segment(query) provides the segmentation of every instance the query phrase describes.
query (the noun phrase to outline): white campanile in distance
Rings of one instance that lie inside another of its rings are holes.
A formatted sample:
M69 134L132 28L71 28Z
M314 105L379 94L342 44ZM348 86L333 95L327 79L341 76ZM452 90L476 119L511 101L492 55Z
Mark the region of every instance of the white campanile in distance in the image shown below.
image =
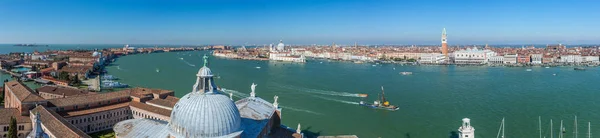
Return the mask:
M471 126L469 118L466 118L462 119L462 126L458 128L460 138L474 138L474 133L475 129Z

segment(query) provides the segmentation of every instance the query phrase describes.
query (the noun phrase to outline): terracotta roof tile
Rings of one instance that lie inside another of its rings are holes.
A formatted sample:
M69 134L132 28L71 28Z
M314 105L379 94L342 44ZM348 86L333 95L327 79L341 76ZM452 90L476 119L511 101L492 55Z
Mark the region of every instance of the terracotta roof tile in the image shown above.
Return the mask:
M21 116L21 114L19 110L15 108L0 108L0 125L6 125L10 123L11 116L15 117L17 121L17 123L30 123L31 121L29 117L25 116Z
M179 100L179 98L172 96L168 96L164 99L167 100L171 102L177 103Z
M49 132L55 136L69 138L92 138L71 124L58 114L55 112L51 110L49 110L42 106L39 106L31 110L31 114L39 113L40 115L40 119L42 123L47 129Z
M100 107L96 108L81 110L77 111L65 112L59 112L60 115L66 118L78 116L91 114L100 112L112 110L121 108L128 107L129 106L129 102L124 102L126 103L122 103L105 106Z
M33 92L32 90L21 83L17 81L9 81L8 83L7 81L5 86L9 88L13 93L16 97L16 98L22 102L31 102L44 101L44 99L40 96L34 93Z
M166 107L173 108L175 106L176 102L172 102L168 100L162 99L152 99L154 100L146 101L146 103L150 103Z
M132 101L131 103L130 101L130 106L133 107L141 109L147 111L159 114L161 115L170 117L171 113L171 110L166 109L150 105L138 102Z
M81 95L90 94L95 94L95 93L87 91L88 90L83 90L71 88L64 87L58 86L51 86L47 85L49 86L44 86L37 89L36 90L38 93L41 92L53 94L69 96Z
M129 91L118 91L116 92L112 92L96 94L92 94L82 95L70 97L55 99L49 99L48 101L54 105L58 107L62 107L69 106L86 104L91 103L95 103L108 100L111 99L123 98L130 97Z
M156 89L145 88L137 87L135 88L128 89L133 93L145 93L143 94L147 93L160 94L164 94L174 92L170 90Z

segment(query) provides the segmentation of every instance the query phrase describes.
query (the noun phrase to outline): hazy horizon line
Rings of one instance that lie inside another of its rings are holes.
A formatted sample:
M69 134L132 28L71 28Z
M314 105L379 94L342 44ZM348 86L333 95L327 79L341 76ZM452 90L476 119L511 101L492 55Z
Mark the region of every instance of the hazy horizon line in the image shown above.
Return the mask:
M213 46L217 45L230 46L259 46L270 45L268 44L159 44L137 43L0 43L0 45L5 45L28 44L52 45L120 45L125 46L123 45L137 46L135 45L142 46L162 46L160 45L167 46ZM487 45L492 46L530 46L553 45L557 45L561 44L567 46L586 46L595 45L600 46L600 43L586 43L576 44L554 43L549 43L545 44L539 43L533 43L511 44L494 44L476 43L471 44L449 44L449 46L483 46ZM441 46L441 42L440 44L388 44L383 43L379 44L356 44L359 46L417 46ZM328 44L286 44L284 45L301 46L323 46L332 45L332 43ZM354 46L354 44L337 44L335 45L342 46Z

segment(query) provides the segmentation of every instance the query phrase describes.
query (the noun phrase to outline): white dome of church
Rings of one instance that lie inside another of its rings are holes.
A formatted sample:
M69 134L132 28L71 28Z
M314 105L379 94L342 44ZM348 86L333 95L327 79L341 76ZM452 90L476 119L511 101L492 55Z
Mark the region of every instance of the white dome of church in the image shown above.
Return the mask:
M240 114L235 104L225 95L218 93L207 93L191 92L181 98L179 102L175 106L171 114L171 121L168 126L171 136L180 137L234 137L240 135L242 132Z
M92 53L93 58L94 57L98 57L97 56L101 55L101 53L96 51Z
M281 39L280 42L277 46L276 49L279 51L283 51L285 46L283 42L282 41Z
M198 71L196 84L193 87L193 91L182 97L175 105L171 114L171 121L168 125L169 131L172 136L179 137L233 137L238 136L242 133L241 120L240 114L234 102L228 97L218 91L212 77L212 73L207 66L208 62L208 57L204 55L204 66Z

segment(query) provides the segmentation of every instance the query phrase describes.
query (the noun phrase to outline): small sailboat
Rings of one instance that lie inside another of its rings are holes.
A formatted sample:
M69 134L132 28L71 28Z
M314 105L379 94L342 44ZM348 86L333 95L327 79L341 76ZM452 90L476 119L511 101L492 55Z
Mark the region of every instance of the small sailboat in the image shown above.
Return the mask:
M588 134L587 138L591 138L591 122L588 122Z
M160 72L160 71L157 67L156 70L157 73Z
M183 58L178 58L181 60L183 60Z
M505 121L503 117L498 133L497 138L504 138L505 137L504 133L505 135L504 130L504 125L505 127L504 123ZM503 135L500 135L501 134Z

